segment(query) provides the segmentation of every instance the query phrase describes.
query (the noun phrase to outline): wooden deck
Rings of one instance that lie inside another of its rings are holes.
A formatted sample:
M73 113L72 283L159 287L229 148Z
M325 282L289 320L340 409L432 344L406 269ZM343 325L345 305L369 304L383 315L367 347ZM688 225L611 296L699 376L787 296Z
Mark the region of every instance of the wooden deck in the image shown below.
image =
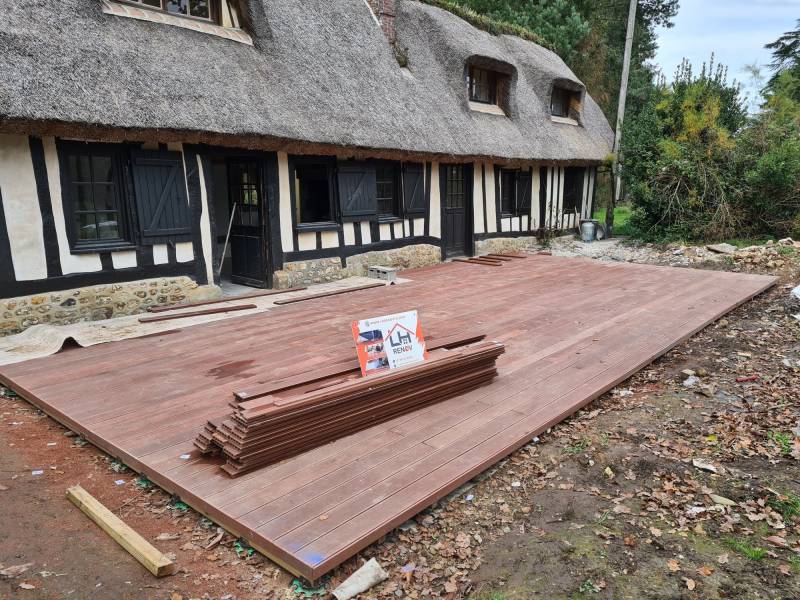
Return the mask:
M68 352L0 368L0 380L38 407L183 500L294 573L314 580L444 495L618 383L712 321L775 283L771 277L536 256L495 267L455 262L403 273L412 282L279 306L271 311ZM233 479L218 469L222 459L201 458L191 443L207 420L227 416L232 392L354 355L350 320L417 308L426 334L437 336L476 330L505 343L508 351L498 361L500 374L491 385L357 433L288 460Z

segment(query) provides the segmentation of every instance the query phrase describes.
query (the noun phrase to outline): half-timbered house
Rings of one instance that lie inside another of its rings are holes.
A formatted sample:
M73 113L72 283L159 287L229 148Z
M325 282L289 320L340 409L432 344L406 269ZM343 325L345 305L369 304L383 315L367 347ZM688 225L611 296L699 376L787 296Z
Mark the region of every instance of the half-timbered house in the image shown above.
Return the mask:
M411 0L7 0L0 23L0 332L16 331L36 322L61 322L134 312L151 303L168 303L192 294L217 293L221 280L259 287L281 287L363 273L367 265L412 266L528 243L545 230L567 230L591 214L597 167L610 151L611 128L583 85L556 54L534 43L509 35L492 35L439 8Z

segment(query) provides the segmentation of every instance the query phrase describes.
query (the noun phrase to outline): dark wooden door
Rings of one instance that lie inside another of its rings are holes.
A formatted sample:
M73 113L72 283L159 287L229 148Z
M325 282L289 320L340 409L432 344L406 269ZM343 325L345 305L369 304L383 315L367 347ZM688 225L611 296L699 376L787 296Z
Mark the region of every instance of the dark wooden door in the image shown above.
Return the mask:
M227 163L230 210L234 212L230 235L231 268L231 280L236 283L259 287L267 287L267 278L268 268L266 246L266 225L262 166L259 160L247 158L230 158Z
M443 165L442 184L442 223L443 231L442 231L446 257L471 254L471 167L467 165Z

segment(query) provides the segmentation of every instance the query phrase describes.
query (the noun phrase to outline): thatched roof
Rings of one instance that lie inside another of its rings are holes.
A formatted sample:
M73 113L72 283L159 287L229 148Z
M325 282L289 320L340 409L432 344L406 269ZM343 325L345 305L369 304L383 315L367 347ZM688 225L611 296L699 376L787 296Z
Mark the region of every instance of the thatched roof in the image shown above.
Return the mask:
M409 0L398 1L397 29L399 46L408 47L409 70L399 67L393 51L363 0L249 0L254 47L191 30L103 14L100 0L5 0L0 29L0 131L45 124L55 131L92 129L98 137L106 130L137 132L159 130L192 139L267 147L288 139L317 144L415 153L523 159L600 161L610 150L611 130L596 104L586 96L582 127L551 123L547 110L550 86L554 77L578 81L556 54L513 36L494 36L478 30L446 11ZM513 65L517 74L511 119L470 112L463 87L464 60L475 54Z

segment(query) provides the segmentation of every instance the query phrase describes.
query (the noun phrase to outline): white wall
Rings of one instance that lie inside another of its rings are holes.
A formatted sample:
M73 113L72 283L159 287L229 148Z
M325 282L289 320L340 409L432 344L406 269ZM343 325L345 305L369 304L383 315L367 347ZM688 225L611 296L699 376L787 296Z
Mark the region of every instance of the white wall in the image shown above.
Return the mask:
M47 277L47 271L41 215L29 143L28 136L0 134L0 186L15 276L18 281L43 279Z

